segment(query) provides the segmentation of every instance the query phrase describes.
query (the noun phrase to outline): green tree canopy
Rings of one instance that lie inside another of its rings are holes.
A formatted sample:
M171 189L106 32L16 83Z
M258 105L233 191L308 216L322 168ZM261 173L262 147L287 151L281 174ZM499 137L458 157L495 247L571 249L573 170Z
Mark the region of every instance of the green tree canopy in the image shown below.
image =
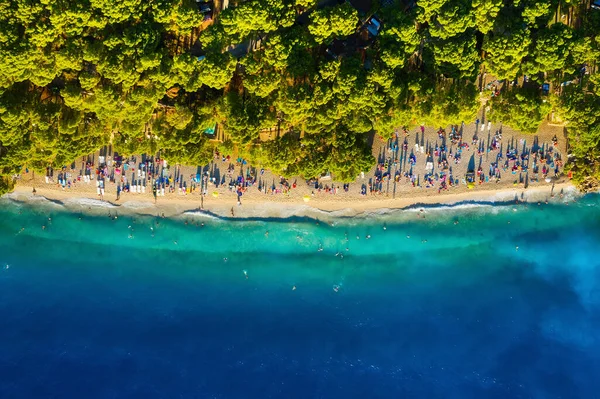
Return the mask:
M314 11L311 15L311 22L308 28L316 43L323 43L328 41L333 38L346 37L353 33L357 27L358 21L358 12L348 3L343 4Z

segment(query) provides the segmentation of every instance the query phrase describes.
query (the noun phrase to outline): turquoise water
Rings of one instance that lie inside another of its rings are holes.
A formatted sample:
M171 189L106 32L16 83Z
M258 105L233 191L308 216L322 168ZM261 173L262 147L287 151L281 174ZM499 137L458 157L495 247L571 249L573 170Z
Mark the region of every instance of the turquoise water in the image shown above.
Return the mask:
M400 397L453 398L598 398L600 359L600 198L592 195L568 205L522 204L426 209L423 218L414 210L329 222L306 219L234 221L189 215L174 219L122 216L118 219L70 213L53 204L30 206L2 199L0 209L0 397L127 398L381 398Z

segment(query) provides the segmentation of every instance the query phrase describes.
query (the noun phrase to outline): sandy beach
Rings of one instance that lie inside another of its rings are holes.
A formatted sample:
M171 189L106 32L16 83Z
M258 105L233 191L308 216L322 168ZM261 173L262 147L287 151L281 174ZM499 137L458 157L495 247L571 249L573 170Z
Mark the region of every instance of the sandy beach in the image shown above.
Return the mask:
M217 175L215 182L210 182L204 196L198 186L195 190L168 192L154 200L150 181L145 181L145 193L123 193L117 201L117 183L106 180L105 198L98 197L95 179L87 183L72 177L73 184L66 188L54 182L46 183L44 175L29 173L23 174L10 198L20 201L31 201L42 198L61 203L71 209L78 211L132 213L172 216L191 211L200 211L212 215L240 218L257 217L284 217L299 216L318 217L330 214L349 217L389 209L401 209L417 205L450 204L472 201L477 202L505 202L517 199L528 201L542 201L558 199L562 191L575 192L567 177L562 173L549 179L539 179L526 184L518 182L518 174L505 172L500 181L490 180L479 183L470 188L464 183L464 177L467 172L468 157L476 159L486 173L499 151L477 155L474 145L463 153L461 162L451 164L451 171L457 179L462 178L462 182L439 192L437 184L427 185L423 182L415 186L403 174L397 179L391 178L381 184L379 190L361 192L363 188L372 186L380 163L348 185L347 191L342 188L342 184L326 179L320 181L324 189L315 189L314 184L309 185L299 177L286 180L297 184L289 190L279 190L281 177L274 175L267 170L259 176L263 189L259 191L256 186L247 187L239 205L234 185L226 184L227 180L234 181L238 174L243 173L245 166L216 157L213 163L203 169L209 171L211 177ZM536 139L541 145L549 146L553 137L560 136L556 149L564 159L566 155L566 142L562 133L562 128L544 125L537 135L525 135L502 127L503 145L515 142L515 147L529 145ZM419 142L428 148L438 146L439 138L436 128L426 128L423 135L418 129L412 129L407 138L410 143L410 151L415 153L417 160L414 166L409 166L412 174L421 178L425 175L426 156ZM376 159L393 159L388 141L376 137L373 146L373 153ZM470 143L476 132L481 132L475 124L465 126L463 140ZM196 173L197 167L176 166L181 176L191 176ZM404 172L408 170L406 157L392 167ZM490 136L502 126L491 125L479 136ZM97 154L89 159L97 161ZM35 187L36 195L31 194ZM72 169L73 175L78 174Z
M246 198L240 207L237 203L237 199L233 196L226 198L212 198L208 195L204 203L204 209L200 210L201 198L195 196L161 199L155 203L150 193L121 201L108 200L102 201L93 193L63 191L42 187L36 189L37 193L33 196L31 187L21 184L7 198L22 202L32 202L46 200L62 205L75 212L83 212L95 214L104 214L109 213L126 215L135 214L171 217L188 213L213 215L225 218L276 218L299 217L325 218L329 216L337 216L350 217L416 207L414 206L448 205L464 203L504 203L516 200L527 202L561 201L572 198L577 195L577 190L568 182L526 189L518 188L500 188L484 190L466 191L441 195L435 194L392 199L386 198L377 198L357 200L346 198L322 198L305 203L302 198L288 198L285 202L276 197L256 198Z

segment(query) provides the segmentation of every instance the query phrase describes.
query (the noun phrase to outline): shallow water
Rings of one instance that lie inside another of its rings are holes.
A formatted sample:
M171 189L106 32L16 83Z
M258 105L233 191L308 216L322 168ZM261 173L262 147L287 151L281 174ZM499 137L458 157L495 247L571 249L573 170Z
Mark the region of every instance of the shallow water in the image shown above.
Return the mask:
M94 217L65 211L56 206L31 206L4 200L0 203L0 398L48 397L285 398L379 398L402 397L451 398L598 398L600 367L600 198L592 195L569 205L526 204L432 209L404 211L328 223L305 219L234 221L185 216L174 220L146 217Z

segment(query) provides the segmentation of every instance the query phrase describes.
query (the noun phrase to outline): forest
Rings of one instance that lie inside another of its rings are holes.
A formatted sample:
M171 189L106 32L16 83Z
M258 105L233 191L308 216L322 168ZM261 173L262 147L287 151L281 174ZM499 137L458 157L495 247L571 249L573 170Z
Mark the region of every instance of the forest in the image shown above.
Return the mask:
M600 182L600 76L597 72L600 55L600 10L591 8L588 0L434 0L402 1L232 0L224 11L220 0L4 0L0 4L0 191L10 190L14 175L26 168L41 172L48 166L60 167L109 144L121 154L159 153L172 164L203 165L211 161L215 149L231 153L286 176L299 175L309 179L330 171L338 181L353 181L359 173L374 164L369 139L374 134L388 139L396 129L424 124L439 127L473 121L484 99L490 107L489 119L532 134L550 114L565 122L569 140L569 164L575 183L584 190L596 189ZM499 80L500 93L493 93L481 83L484 74ZM220 141L205 132L216 126L222 134ZM261 131L274 131L272 140L261 140ZM552 86L549 92L542 90L544 82Z

